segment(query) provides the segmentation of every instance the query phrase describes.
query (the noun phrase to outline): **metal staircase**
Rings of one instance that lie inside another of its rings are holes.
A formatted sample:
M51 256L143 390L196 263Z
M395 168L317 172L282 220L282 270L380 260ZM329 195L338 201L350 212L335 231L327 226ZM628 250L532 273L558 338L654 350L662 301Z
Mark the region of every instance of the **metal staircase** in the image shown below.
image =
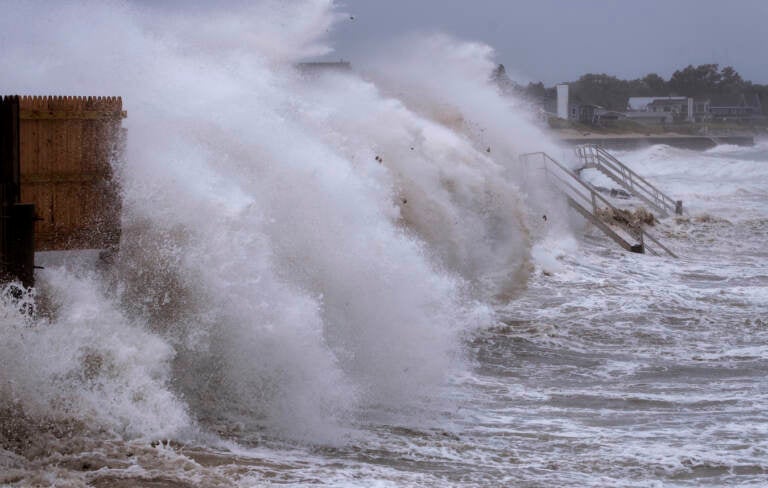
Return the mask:
M620 210L613 205L588 184L582 181L577 174L544 152L535 152L521 155L520 160L525 164L527 169L539 169L545 172L548 178L560 192L566 196L569 205L627 251L641 253L648 253L654 255L667 255L677 258L675 254L645 229L602 217L607 212L612 215L620 214Z
M636 173L612 155L602 147L596 144L585 144L576 147L576 153L584 168L594 168L607 176L620 185L631 194L641 200L661 217L666 217L673 213L679 215L683 213L682 201L673 199L662 192L641 176Z

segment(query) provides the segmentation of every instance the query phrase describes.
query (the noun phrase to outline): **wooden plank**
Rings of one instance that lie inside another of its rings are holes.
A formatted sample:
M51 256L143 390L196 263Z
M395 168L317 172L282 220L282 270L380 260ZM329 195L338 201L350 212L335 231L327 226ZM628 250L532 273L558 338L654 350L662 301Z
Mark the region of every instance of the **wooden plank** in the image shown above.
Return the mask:
M70 164L74 167L81 168L83 167L83 154L85 150L83 146L83 139L82 135L83 131L83 120L69 120L67 124L67 152Z
M50 121L39 121L37 134L38 142L38 159L37 172L42 173L46 173L51 171L51 161L53 158L53 148L52 125Z
M81 171L95 172L100 165L99 162L103 157L100 145L100 123L90 120L83 122L83 144L84 150L83 157L80 163Z
M37 122L28 123L26 122L20 122L20 168L22 179L27 175L34 174L38 172L37 166L38 162L37 131Z
M66 150L67 146L66 141L66 131L67 121L56 122L54 121L46 121L50 128L51 134L51 159L48 161L49 165L47 172L52 172L59 168L62 171L77 171L77 168L72 167Z

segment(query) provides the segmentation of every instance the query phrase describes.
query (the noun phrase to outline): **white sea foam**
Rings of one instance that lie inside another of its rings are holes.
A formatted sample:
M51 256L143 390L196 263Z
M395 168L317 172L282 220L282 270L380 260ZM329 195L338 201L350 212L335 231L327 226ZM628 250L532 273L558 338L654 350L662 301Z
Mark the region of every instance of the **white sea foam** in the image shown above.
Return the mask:
M679 149L666 146L654 146L641 150L618 155L631 167L669 194L684 201L684 206L693 216L710 213L719 215L723 218L739 220L758 217L764 214L762 203L768 191L764 183L768 177L768 167L765 163L766 153L765 143L760 141L754 146L719 146L709 151L701 152ZM734 213L729 205L722 205L723 199L732 197L740 199L743 206Z
M176 435L189 424L186 407L167 387L173 351L167 343L124 317L113 302L104 296L93 278L76 276L61 269L49 269L39 275L39 286L45 295L44 311L56 314L55 322L44 317L32 318L13 296L5 294L0 305L2 309L0 355L3 364L0 386L4 408L33 419L44 419L48 421L82 423L91 428L108 429L114 434L131 438L151 435L160 436Z

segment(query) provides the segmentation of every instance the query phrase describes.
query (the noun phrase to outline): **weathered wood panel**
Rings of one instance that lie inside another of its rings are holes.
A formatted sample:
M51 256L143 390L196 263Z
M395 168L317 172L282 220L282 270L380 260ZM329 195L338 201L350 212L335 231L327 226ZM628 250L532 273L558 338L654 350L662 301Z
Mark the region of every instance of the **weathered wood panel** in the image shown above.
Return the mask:
M117 245L120 233L120 205L119 190L113 178L112 165L118 156L121 145L121 119L127 115L122 109L122 100L118 97L46 97L33 96L20 98L20 141L21 201L35 204L39 220L36 226L36 251L88 248L109 248Z

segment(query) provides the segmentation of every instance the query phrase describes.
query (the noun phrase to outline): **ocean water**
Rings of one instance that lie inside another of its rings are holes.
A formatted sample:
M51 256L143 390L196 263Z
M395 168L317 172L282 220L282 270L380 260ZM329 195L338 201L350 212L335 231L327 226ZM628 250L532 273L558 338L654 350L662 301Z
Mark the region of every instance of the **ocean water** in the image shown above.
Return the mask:
M9 5L31 21L23 26L4 16L0 26L12 41L0 53L0 85L6 93L122 95L128 112L126 154L113 163L124 193L123 238L114 269L94 267L92 252L43 257L35 291L19 300L6 287L0 295L0 485L5 486L618 486L764 486L768 475L768 250L768 143L695 152L657 146L616 155L685 205L686 215L659 221L655 229L680 260L625 253L569 212L562 198L518 164L518 154L542 149L567 162L571 151L558 146L518 104L503 98L487 81L495 64L491 47L439 35L415 36L372 55L359 72L304 75L293 67L298 61L327 52L324 36L342 16L332 1L264 2L233 12L174 13L122 2L88 2L56 6L26 1Z

